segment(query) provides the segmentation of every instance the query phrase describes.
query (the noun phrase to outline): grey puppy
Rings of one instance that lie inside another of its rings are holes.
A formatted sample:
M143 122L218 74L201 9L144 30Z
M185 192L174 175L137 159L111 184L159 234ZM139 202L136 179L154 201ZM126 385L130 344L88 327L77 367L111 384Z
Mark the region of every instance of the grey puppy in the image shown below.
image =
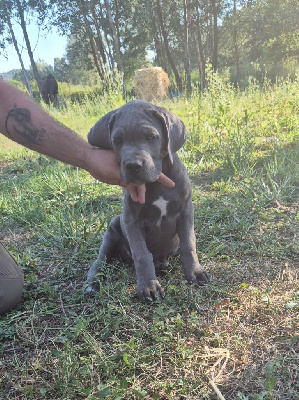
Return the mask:
M191 184L185 167L176 153L183 145L186 139L186 130L184 124L173 114L164 108L159 107L147 102L136 100L128 103L116 110L110 112L101 118L88 133L88 140L91 145L105 149L113 149L120 163L121 178L124 183L146 184L146 201L144 205L132 201L128 192L124 190L123 210L121 215L114 218L104 236L97 260L94 263L88 273L86 294L98 289L97 275L104 263L119 257L125 260L133 260L136 270L138 295L141 300L164 298L164 292L156 276L156 272L168 268L168 255L180 255L185 276L188 281L202 285L209 281L208 275L201 267L197 258L194 228L193 208L191 197ZM167 188L156 181L162 172L176 183L174 188Z

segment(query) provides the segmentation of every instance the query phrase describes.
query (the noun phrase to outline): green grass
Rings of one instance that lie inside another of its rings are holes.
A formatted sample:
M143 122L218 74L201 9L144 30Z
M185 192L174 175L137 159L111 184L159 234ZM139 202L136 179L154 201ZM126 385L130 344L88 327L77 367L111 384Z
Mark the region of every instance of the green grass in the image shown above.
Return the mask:
M184 120L188 130L188 141L179 154L187 166L193 185L193 197L198 255L202 264L212 277L212 283L206 287L197 289L185 283L178 259L171 259L171 270L159 278L166 292L164 303L144 304L137 300L133 266L117 262L108 269L105 283L96 297L84 297L82 288L88 269L95 258L105 231L110 221L121 209L121 189L98 183L85 172L49 159L3 140L0 156L0 204L1 226L0 239L17 259L24 271L26 283L22 301L15 309L0 318L0 398L15 399L194 399L218 399L209 380L213 380L226 399L264 399L295 400L298 396L298 334L299 170L299 82L281 82L274 86L259 88L252 83L246 92L237 91L214 74L209 92L162 103ZM83 136L101 115L122 103L117 93L90 98L49 113Z

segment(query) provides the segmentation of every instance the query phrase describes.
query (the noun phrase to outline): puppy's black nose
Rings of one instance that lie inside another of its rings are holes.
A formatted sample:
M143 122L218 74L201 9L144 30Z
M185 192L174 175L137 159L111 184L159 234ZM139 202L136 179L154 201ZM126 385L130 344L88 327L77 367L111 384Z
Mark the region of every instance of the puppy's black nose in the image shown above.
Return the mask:
M131 172L139 172L142 166L142 161L136 160L137 161L128 162L126 165L126 169Z

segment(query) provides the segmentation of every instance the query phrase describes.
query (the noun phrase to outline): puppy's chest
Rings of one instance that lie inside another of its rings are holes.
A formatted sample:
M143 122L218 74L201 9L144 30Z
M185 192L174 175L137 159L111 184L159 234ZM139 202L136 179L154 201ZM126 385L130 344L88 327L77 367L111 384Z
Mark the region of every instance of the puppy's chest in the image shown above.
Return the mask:
M146 224L151 226L154 225L159 228L163 228L163 225L168 225L176 222L180 212L181 208L181 203L179 199L170 199L163 195L159 195L159 196L149 199L144 206L141 211L140 217Z

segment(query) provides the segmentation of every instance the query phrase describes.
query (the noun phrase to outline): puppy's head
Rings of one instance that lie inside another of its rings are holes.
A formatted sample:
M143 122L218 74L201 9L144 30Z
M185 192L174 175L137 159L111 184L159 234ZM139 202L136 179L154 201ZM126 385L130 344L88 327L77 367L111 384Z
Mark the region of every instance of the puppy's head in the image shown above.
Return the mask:
M101 118L90 131L88 135L88 140L91 145L105 149L111 149L115 152L120 163L121 171L121 180L126 184L131 183L140 184L157 180L162 171L162 161L166 156L173 162L173 154L185 143L186 137L186 130L184 124L173 114L165 109L144 101L136 100L128 103L116 110L110 112Z

